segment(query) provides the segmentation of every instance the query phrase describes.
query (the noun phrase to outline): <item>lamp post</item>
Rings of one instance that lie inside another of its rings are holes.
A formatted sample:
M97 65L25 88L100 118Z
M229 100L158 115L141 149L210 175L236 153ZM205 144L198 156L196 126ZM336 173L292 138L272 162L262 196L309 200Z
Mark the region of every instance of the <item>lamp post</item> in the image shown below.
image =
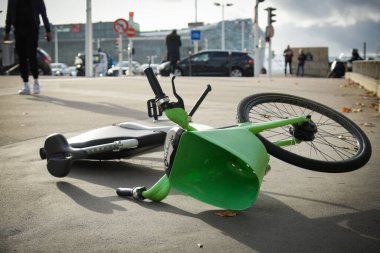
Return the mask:
M197 0L195 0L195 23L197 23Z
M255 35L254 42L254 50L255 54L254 65L254 76L257 77L259 76L260 71L259 58L260 60L259 41L259 34L258 15L258 6L260 2L264 2L264 0L256 0L255 8L254 25L254 37Z
M58 33L66 32L70 32L70 29L67 27L58 26L54 26L53 30L54 32L54 62L58 63L59 62L58 55Z
M85 69L86 77L92 77L93 75L93 48L92 41L93 43L92 23L92 13L91 0L87 0L86 5L86 28L85 49L86 52L85 57Z
M57 64L58 62L58 33L57 29L54 29L54 36L55 34L54 38L55 52L54 56L55 55L54 59Z
M224 50L225 50L225 35L224 18L224 8L225 6L229 7L233 5L234 4L230 3L225 4L224 2L221 3L217 2L213 3L215 4L213 5L222 7L222 17L221 34L221 49Z

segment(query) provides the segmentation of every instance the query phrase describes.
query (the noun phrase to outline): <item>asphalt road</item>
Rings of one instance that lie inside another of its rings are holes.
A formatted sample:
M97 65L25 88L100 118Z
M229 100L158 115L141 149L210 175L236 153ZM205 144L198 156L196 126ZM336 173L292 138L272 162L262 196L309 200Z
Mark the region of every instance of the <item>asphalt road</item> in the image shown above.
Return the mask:
M165 120L154 122L146 116L146 100L153 97L145 77L101 78L41 78L42 91L40 96L17 96L20 83L19 77L1 77L0 84L0 252L265 252L380 252L380 174L379 169L380 115L372 106L378 100L363 89L349 85L342 79L287 78L177 78L177 90L184 99L186 107L190 108L208 83L212 85L212 91L193 118L195 122L217 127L235 124L235 107L243 97L260 92L277 92L293 94L315 100L339 110L343 107L360 108L364 111L345 114L360 125L371 139L373 154L369 163L359 170L343 174L330 174L308 171L271 158L272 169L264 179L258 200L250 209L240 212L234 217L221 217L215 214L221 209L200 202L173 190L162 203L138 202L118 197L114 189L120 186L151 185L163 175L162 152L151 153L128 160L100 162L78 162L66 178L55 178L48 173L45 161L40 160L38 152L48 134L59 132L69 137L87 130L129 120L153 126L171 124ZM171 95L169 77L160 80L167 95Z

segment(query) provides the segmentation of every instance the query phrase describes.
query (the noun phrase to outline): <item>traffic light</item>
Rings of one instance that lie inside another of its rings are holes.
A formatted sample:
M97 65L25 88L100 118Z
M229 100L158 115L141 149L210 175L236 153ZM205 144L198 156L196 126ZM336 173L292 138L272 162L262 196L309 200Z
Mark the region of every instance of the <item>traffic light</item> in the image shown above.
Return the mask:
M272 12L275 10L276 10L276 8L268 7L269 8L264 9L268 11L268 25L270 25L275 22L277 21L272 18L275 16L277 15Z

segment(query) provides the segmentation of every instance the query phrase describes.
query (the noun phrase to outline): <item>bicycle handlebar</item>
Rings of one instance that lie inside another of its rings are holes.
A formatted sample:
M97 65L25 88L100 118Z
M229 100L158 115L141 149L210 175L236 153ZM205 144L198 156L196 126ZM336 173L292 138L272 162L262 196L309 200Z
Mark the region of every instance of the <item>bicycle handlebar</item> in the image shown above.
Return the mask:
M165 93L163 92L161 87L151 67L149 67L144 70L144 71L146 75L150 85L153 91L156 96L156 101L157 99L161 99L165 97L166 97Z

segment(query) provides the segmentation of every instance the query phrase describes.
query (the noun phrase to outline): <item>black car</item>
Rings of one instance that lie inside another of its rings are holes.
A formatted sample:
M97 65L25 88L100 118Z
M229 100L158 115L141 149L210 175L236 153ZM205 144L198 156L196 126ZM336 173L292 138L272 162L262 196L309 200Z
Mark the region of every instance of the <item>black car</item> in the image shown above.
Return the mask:
M40 48L37 48L37 62L38 70L40 75L51 75L52 73L50 65L51 61L51 57L50 56L47 52ZM15 63L9 66L1 66L0 70L1 74L15 75L19 75L18 60L17 54L15 54Z
M236 76L234 77L250 76L254 76L254 60L247 52L216 50L205 50L197 53L180 61L177 65L174 74L180 76ZM170 75L170 62L165 62L160 65L159 69L160 75L165 76Z

